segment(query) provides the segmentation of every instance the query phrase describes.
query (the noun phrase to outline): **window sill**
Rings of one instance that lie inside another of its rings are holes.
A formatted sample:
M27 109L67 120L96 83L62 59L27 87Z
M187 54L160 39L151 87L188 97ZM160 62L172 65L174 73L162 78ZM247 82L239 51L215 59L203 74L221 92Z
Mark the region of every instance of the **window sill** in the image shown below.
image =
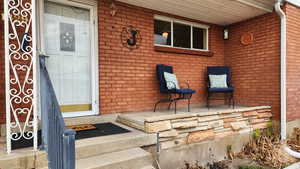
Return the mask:
M160 52L174 53L179 54L197 55L200 56L206 56L210 57L213 56L213 52L207 51L196 50L188 49L175 48L171 47L158 46L154 46L154 50Z

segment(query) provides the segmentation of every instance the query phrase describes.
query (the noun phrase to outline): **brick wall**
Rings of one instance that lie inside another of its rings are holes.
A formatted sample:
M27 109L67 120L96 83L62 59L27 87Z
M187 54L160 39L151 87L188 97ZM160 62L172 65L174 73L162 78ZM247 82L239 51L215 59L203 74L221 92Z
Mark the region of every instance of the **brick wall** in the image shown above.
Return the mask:
M225 63L232 67L233 74L233 82L236 90L235 93L235 97L238 103L248 105L271 105L272 107L275 119L279 119L280 99L280 56L279 54L280 50L279 46L280 30L280 26L279 19L275 12L261 16L229 26L230 40L225 41ZM242 34L248 32L253 33L254 37L254 40L252 44L246 46L241 44L240 39Z
M215 54L211 57L182 54L177 54L158 52L154 52L153 39L153 19L154 11L128 5L121 3L117 3L118 12L115 17L110 16L109 1L100 0L99 3L99 52L100 71L99 75L100 97L100 109L103 114L107 113L140 111L153 109L154 103L162 97L159 93L158 82L156 78L155 69L156 64L168 64L173 66L180 82L189 80L191 87L197 91L192 100L193 104L203 103L205 94L205 82L204 71L208 65L224 65L224 43L222 37L222 27L211 25L209 37L210 37L210 49ZM141 31L141 35L143 40L139 49L131 51L121 46L120 34L123 27L128 25L132 25Z
M300 16L300 9L293 6L289 4L286 5L287 25L287 106L288 104L287 111L287 117L288 121L294 120L298 118L300 118L300 51L299 53L300 45L300 31L299 33L300 27L300 22L299 24Z
M150 110L156 101L164 96L159 94L158 83L155 76L155 68L156 64L168 64L174 66L174 69L182 85L185 80L189 80L191 87L197 91L192 100L193 104L205 103L205 97L206 93L205 88L206 81L205 70L207 66L216 65L228 65L232 67L233 75L233 82L236 88L235 97L239 103L249 105L271 105L275 114L275 119L279 118L280 91L279 76L280 78L279 65L279 19L275 13L263 15L252 19L229 26L230 34L230 40L224 41L222 38L222 26L211 25L209 33L210 49L214 54L212 57L159 52L154 51L153 40L153 15L158 12L117 2L118 11L115 17L110 16L109 4L107 0L100 0L98 13L99 17L99 64L100 110L102 114ZM296 51L297 47L295 32L299 26L289 21L288 29L291 28L288 33L290 37L288 51L288 88L289 120L300 117L297 113L298 88L297 81L298 69L295 59L298 55ZM123 47L120 38L120 34L123 27L128 25L132 25L140 30L143 40L139 49L131 51ZM0 55L3 59L0 60L0 104L5 105L4 82L4 56L3 33L0 36ZM241 45L240 38L243 32L250 32L254 34L254 43L247 46ZM288 21L299 20L299 14L296 13L298 9L287 6ZM0 27L0 31L4 32L3 27L3 21L1 20ZM0 124L4 119L5 113L0 116ZM3 1L0 1L0 11L2 11ZM5 112L5 107L1 106L0 112Z
M0 14L1 16L0 21L0 57L0 106L0 124L4 122L5 118L5 62L4 55L5 57L4 46L4 23L2 19L2 15L1 14L4 12L3 9L3 5L4 1L0 1Z

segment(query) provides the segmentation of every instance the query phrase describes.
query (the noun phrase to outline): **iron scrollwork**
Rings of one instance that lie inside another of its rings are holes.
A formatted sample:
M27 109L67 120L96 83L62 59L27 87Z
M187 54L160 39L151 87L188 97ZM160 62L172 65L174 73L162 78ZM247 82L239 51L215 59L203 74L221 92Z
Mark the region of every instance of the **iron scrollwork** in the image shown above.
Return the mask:
M122 29L121 37L122 43L123 46L130 49L130 50L137 49L138 49L141 43L142 39L140 33L141 32L132 26L127 26Z

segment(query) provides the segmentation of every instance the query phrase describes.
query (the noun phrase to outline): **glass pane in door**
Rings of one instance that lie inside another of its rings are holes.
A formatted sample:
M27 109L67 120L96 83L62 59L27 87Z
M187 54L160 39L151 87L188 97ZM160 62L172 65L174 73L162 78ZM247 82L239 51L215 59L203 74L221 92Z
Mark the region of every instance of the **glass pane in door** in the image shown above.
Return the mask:
M48 69L62 112L74 112L91 111L92 108L91 61L91 36L90 32L91 28L90 15L90 11L86 9L69 6L46 1L45 3L44 30L46 56L47 55L51 57L47 58L46 64Z

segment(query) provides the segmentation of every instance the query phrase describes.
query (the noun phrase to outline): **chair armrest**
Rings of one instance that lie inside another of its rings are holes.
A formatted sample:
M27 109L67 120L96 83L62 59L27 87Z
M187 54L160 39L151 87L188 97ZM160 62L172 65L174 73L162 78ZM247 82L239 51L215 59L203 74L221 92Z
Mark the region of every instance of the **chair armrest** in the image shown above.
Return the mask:
M190 85L188 80L184 82L187 86L188 89L190 89Z

